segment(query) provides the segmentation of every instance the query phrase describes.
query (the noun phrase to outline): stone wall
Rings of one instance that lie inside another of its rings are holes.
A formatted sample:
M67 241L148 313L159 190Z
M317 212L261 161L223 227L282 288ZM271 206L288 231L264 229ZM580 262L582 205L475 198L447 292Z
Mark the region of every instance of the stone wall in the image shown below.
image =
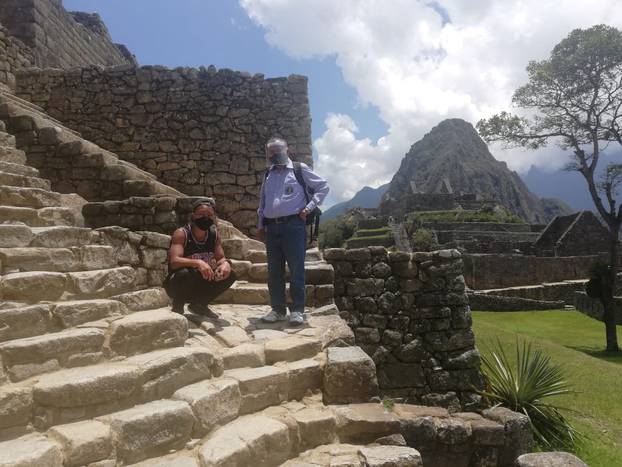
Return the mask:
M535 243L533 249L538 256L576 256L597 254L603 252L608 252L610 247L610 239L608 230L591 211L583 211L567 216L558 216L553 219L542 233Z
M34 56L34 65L40 67L69 68L78 66L93 65L109 66L123 64L135 64L135 58L128 53L126 48L113 43L106 27L98 15L80 14L73 15L64 9L61 0L3 0L0 4L0 20L7 28L11 35L19 39L32 49Z
M464 254L463 258L464 266L464 277L468 286L472 289L477 290L492 289L540 284L547 282L561 282L567 280L585 279L589 277L589 271L594 264L607 258L596 255L588 256L560 257L543 257L516 255L478 254Z
M471 326L471 315L466 294L460 255L456 250L445 250L429 253L388 252L382 246L360 249L329 249L324 251L324 258L335 268L335 301L342 316L355 332L356 342L375 360L380 388L385 395L431 405L441 405L452 409L473 408L479 399L472 391L472 386L479 387L481 383L480 360Z
M584 314L602 322L604 318L604 309L602 304L599 300L591 298L584 292L579 291L575 293L574 300L574 305L577 310ZM619 297L614 297L616 310L616 322L618 325L622 325L622 297L618 296Z
M6 28L0 23L0 83L5 85L10 89L15 89L15 73L20 69L29 67L34 61L34 56L32 52L27 46L17 39L11 36Z
M284 78L266 79L262 76L222 69L168 69L161 67L119 67L106 69L92 68L71 71L31 70L19 74L17 95L42 107L51 115L105 149L153 174L162 182L186 194L215 196L220 206L220 214L248 233L254 233L259 190L265 173L265 143L272 136L281 136L287 140L296 160L312 164L311 131L306 77L294 75Z

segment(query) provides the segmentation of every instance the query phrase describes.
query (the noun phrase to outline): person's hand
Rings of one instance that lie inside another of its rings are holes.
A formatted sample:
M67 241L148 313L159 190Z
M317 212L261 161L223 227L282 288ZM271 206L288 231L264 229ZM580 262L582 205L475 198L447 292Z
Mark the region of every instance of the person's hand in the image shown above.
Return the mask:
M261 242L265 243L265 228L262 228L257 231L257 239Z
M302 220L306 221L307 217L308 216L310 212L309 209L305 208L299 212L299 216Z
M201 260L197 260L197 269L204 279L209 281L213 280L214 276L214 272L207 262Z
M216 276L220 279L218 280L223 280L228 278L231 272L231 266L228 261L225 261L217 268L216 272Z

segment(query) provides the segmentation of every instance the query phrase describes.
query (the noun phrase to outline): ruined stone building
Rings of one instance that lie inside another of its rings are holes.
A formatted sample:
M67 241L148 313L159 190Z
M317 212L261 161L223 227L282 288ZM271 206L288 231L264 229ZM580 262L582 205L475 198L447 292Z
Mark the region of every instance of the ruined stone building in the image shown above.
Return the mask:
M249 238L264 163L262 144L273 133L287 138L300 160L311 162L309 109L305 77L271 78L226 70L140 67L125 47L114 44L98 15L66 12L59 0L0 0L0 326L0 465L39 467L185 466L385 466L420 467L529 465L533 441L527 417L507 409L487 407L478 390L483 384L460 253L454 250L420 253L389 252L383 248L308 250L306 263L308 324L300 328L261 324L257 318L269 308L265 245ZM183 222L195 195L216 195L220 233L238 280L214 305L220 320L172 313L163 285L171 230Z

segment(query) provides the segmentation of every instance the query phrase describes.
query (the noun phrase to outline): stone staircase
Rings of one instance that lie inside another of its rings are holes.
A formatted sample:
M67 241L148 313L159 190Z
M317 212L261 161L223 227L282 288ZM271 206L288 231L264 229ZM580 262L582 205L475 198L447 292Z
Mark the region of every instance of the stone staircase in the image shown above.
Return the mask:
M450 414L446 409L369 401L378 395L374 362L354 344L354 335L332 306L334 272L315 249L308 252L307 273L310 311L307 325L299 328L263 324L258 318L268 310L265 253L252 240L230 236L224 244L241 280L213 307L221 318L212 321L172 313L162 289L145 285L140 268L128 262L122 245L109 242L106 230L82 228L79 212L29 165L23 152L15 148L15 139L0 128L0 397L0 466L214 466L333 465L388 466L511 465L517 455L529 450L531 443L525 417L498 408L479 414Z

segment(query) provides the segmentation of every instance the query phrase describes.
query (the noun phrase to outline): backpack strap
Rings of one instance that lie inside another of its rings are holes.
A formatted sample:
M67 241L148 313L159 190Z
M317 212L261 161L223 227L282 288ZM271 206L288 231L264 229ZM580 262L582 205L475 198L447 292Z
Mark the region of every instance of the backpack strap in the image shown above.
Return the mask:
M299 162L293 162L293 164L294 174L297 181L302 187L304 192L307 203L310 201L306 183L302 174L302 170L301 163Z

